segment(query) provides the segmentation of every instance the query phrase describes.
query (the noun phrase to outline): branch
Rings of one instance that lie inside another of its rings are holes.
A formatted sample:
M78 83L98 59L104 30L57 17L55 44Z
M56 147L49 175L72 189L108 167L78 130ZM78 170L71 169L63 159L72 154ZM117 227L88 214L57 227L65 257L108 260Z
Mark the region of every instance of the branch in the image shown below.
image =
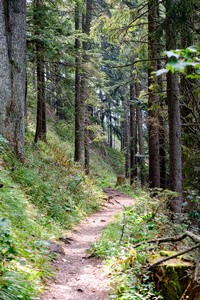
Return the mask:
M200 255L200 247L198 250L198 256L197 257L195 270L194 279L197 283L198 280L198 273L199 269Z
M200 237L188 231L185 231L185 234L189 237L194 241L200 243Z
M189 252L197 248L200 248L200 243L199 243L194 246L182 251L178 252L178 253L171 256L165 258L151 265L147 270L149 270L160 264L169 260L177 257L184 254Z
M151 243L157 243L159 245L160 243L169 242L171 241L172 242L180 241L186 237L187 237L187 234L185 233L177 237L169 237L157 239L146 241L139 243L133 246L133 248L136 248L143 244L148 243L148 244Z
M166 58L160 57L162 58L148 59L144 59L135 61L132 63L124 65L116 66L111 66L111 68L121 68L135 65L136 63L141 62L153 61L162 60L166 60Z

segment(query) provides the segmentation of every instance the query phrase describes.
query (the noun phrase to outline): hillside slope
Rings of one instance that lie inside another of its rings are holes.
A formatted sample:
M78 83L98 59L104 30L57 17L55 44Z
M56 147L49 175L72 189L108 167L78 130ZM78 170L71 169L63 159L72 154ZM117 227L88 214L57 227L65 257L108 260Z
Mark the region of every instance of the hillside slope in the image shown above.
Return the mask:
M65 237L68 231L76 224L87 215L98 209L105 196L102 192L101 187L115 183L115 174L111 166L107 162L117 161L118 153L113 150L111 159L109 156L109 150L103 153L101 149L91 150L91 176L85 176L84 170L73 161L73 143L65 140L59 133L59 122L57 128L57 133L53 130L49 131L47 143L39 142L37 145L33 143L33 134L32 130L33 126L29 125L26 134L26 153L27 157L24 163L20 163L6 147L6 143L1 142L2 151L0 162L0 199L1 203L0 214L0 225L1 229L0 244L1 264L0 283L1 287L0 294L0 299L37 299L37 293L42 290L46 278L53 275L51 260L56 256L48 250L48 244L47 240L56 241L61 237ZM123 157L118 163L118 168L123 162ZM62 128L63 133L63 123Z

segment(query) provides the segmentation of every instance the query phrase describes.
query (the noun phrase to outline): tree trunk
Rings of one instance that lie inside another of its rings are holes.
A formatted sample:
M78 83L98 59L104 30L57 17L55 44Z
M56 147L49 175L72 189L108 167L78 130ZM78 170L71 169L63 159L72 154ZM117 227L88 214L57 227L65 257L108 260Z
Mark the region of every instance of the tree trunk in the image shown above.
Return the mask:
M39 45L36 45L37 65L37 116L36 129L35 138L34 140L37 144L38 139L45 141L46 141L46 132L47 134L46 125L46 108L45 89L45 80L44 65L44 61L42 57L42 50Z
M24 144L25 139L24 118L25 91L26 69L25 63L26 55L26 1L24 0L13 1L9 0L0 0L0 43L1 47L0 52L0 133L8 140L11 147L15 152L19 158L23 160L25 155Z
M89 174L90 170L89 163L90 159L89 154L89 132L87 126L88 128L89 122L89 113L90 109L88 104L86 102L85 104L85 168L86 174ZM85 17L83 14L82 26L83 32L87 35L89 36L91 23L92 15L92 0L86 0L86 12ZM84 81L85 81L83 93L83 96L86 100L88 96L87 87L87 82L85 77ZM89 46L89 41L85 41L84 43L83 41L83 50L87 51L89 49L90 45ZM87 55L84 55L84 61L85 63L88 59Z
M162 106L161 108L161 112L159 116L159 124L160 122L159 131L159 135L160 153L160 186L162 189L166 189L167 187L166 169L166 145L165 147L166 141L166 137L164 119L162 113ZM161 101L160 104L161 105L162 105Z
M137 105L136 110L136 116L138 131L138 141L139 145L140 163L141 183L142 186L144 186L146 182L145 172L145 168L144 145L143 131L142 126L143 126L142 113L140 106L141 105ZM138 83L136 80L135 85L136 97L139 98L139 94Z
M172 212L178 214L180 219L181 210L182 186L182 171L181 148L181 131L180 114L179 91L178 75L176 71L173 75L170 71L167 75L167 93L168 105L169 127L169 177L170 175L169 184L169 189L178 193L178 197L174 198L170 201L170 208Z
M149 100L148 104L149 108L149 115L148 119L149 123L149 180L151 188L160 187L160 167L159 146L159 130L158 111L158 107L157 109L159 99L157 94L152 90L153 86L155 83L155 79L151 73L157 70L157 60L153 60L149 63L148 72L148 84ZM157 53L157 49L155 37L155 31L157 26L156 22L157 18L157 8L155 0L150 0L148 3L148 56L149 60L156 58Z
M159 101L160 106L159 119L159 134L160 156L160 186L162 189L166 189L167 187L166 165L166 134L164 118L164 99L160 98ZM158 76L158 83L161 90L163 89L162 79L161 75L159 78ZM158 61L158 70L162 68L161 65L160 61Z
M109 141L109 145L111 149L113 146L113 139L112 124L112 119L111 104L111 100L110 102L109 105L110 103L109 112L109 134L110 136Z
M124 92L123 98L123 102L125 118L124 125L124 129L123 133L124 137L124 143L125 161L125 172L126 178L129 178L130 168L130 132L129 113L129 107L127 98L126 94L126 90L124 86L124 89L123 94Z
M75 45L76 57L75 62L76 66L75 71L75 149L74 160L80 164L81 166L82 162L83 151L84 139L84 122L83 124L84 116L84 101L82 101L81 96L81 83L80 68L79 63L80 65L80 60L78 56L79 55L78 51L80 48L80 43L78 39L75 40ZM79 6L78 2L76 2L75 11L75 30L79 30L80 27Z
M136 158L135 160L136 138L137 132L136 127L135 112L135 108L134 108L132 103L130 103L130 143L130 184L132 185L134 182L134 180L137 175ZM130 95L130 101L133 102L134 100L134 91L132 71L131 70L131 74Z
M45 88L45 77L44 64L44 60L43 49L38 40L36 40L36 55L37 75L37 115L36 130L35 137L34 141L37 143L38 139L45 141L46 141L46 135L47 131L46 126L46 109ZM41 8L41 0L35 0L35 8L38 12ZM41 30L41 23L36 14L34 17L37 25ZM36 31L36 36L40 35L40 31Z
M177 214L178 218L177 222L180 222L181 214L182 190L182 162L181 155L182 157L181 148L181 127L180 114L179 91L179 79L176 71L173 75L172 72L168 72L167 77L167 94L168 108L169 130L169 178L170 176L169 184L169 189L178 193L178 197L172 198L169 204L171 210L173 214ZM176 47L174 32L173 24L168 22L168 26L166 28L166 46L167 50L175 49ZM175 3L177 0L171 1L168 0L166 4L166 14L171 9L171 5Z

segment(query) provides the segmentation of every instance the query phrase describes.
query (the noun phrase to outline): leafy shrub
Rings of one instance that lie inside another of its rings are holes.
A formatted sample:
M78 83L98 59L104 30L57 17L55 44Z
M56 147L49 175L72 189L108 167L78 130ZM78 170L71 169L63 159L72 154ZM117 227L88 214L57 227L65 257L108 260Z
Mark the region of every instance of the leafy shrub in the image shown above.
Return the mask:
M133 190L129 190L129 194L135 199L135 203L133 207L127 208L118 216L116 221L105 229L99 241L91 245L91 252L95 255L105 258L105 271L109 274L111 281L110 299L136 300L141 299L145 300L150 299L163 299L156 291L154 284L151 279L151 274L146 269L148 263L147 259L153 249L159 248L156 244L149 244L145 242L158 237L174 236L180 233L183 229L187 229L184 225L172 224L168 216L166 205L169 192L163 193L159 193L157 197L151 198L148 193L137 188ZM128 187L124 186L120 189L128 191ZM140 247L134 248L136 243L141 243Z

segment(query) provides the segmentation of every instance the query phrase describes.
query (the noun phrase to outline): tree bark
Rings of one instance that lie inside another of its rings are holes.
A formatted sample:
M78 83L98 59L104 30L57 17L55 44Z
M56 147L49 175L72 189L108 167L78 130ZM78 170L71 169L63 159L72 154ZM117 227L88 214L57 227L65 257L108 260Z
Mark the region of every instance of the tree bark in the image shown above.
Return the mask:
M82 164L83 153L84 137L84 122L83 124L84 116L84 101L82 101L81 96L81 85L80 64L80 60L78 56L79 55L78 51L80 48L80 41L76 38L75 43L76 58L75 61L76 66L75 71L75 147L74 160L80 164L81 166ZM80 3L76 2L75 7L75 30L79 30L80 28L80 19L79 4Z
M124 144L125 162L125 172L126 178L129 178L130 174L130 130L129 113L129 105L126 93L126 88L124 85L123 90L123 94L122 99L123 97L124 116L125 117L123 134Z
M139 153L141 157L140 156L140 161L141 185L144 186L146 182L145 171L145 159L144 154L145 156L144 149L144 141L143 132L142 125L143 127L142 113L140 105L138 104L136 108L136 116L138 132L138 133ZM136 98L139 98L139 94L138 83L136 80L135 84Z
M155 79L151 73L157 70L157 61L155 60L157 53L157 49L155 37L155 33L157 25L156 23L157 17L157 8L155 0L150 0L148 3L148 56L149 60L154 59L149 63L148 72L148 87L149 99L148 103L149 109L148 123L149 127L149 184L151 188L160 187L160 167L159 144L159 130L158 111L159 99L157 94L153 90L153 86L155 83Z
M44 61L42 57L41 49L38 44L36 47L37 63L37 116L36 129L35 138L34 140L37 144L38 139L45 141L46 141L46 132L47 134L46 125L46 109L45 90L45 80L44 65Z
M130 113L130 184L132 185L134 182L134 180L137 175L136 156L135 158L137 147L137 135L136 116L136 112L132 102L134 101L134 81L132 71L131 69L130 80L131 78L130 91L130 107L129 105Z
M88 128L89 122L89 116L90 108L88 104L84 100L85 106L85 171L87 175L89 174L90 170L89 161L90 163L89 150L89 132L87 126ZM91 23L92 15L92 0L86 0L86 12L85 16L83 15L82 25L83 31L85 34L89 36ZM82 91L83 95L83 96L86 100L88 96L88 94L87 90L88 86L86 78L84 78L85 83L84 86L84 90ZM89 49L90 45L89 46L89 41L85 41L84 43L83 41L83 50L86 51ZM84 62L86 62L88 58L87 55L84 55Z
M168 107L169 129L169 189L178 193L178 197L172 199L169 204L170 208L173 213L178 214L180 220L181 211L182 193L182 176L181 141L181 132L180 113L179 92L179 88L178 75L176 71L173 75L170 71L167 75L167 91Z
M166 189L167 187L166 165L166 133L164 117L164 107L165 103L163 98L159 97L159 103L160 107L159 116L159 140L160 152L159 150L160 158L160 186L162 189ZM163 89L162 77L160 76L158 79L158 83L161 90ZM162 62L158 61L158 70L162 68L161 63Z
M47 128L46 127L46 109L45 88L45 79L44 62L44 58L43 49L40 43L40 41L36 40L36 55L37 83L37 113L36 130L35 137L34 141L37 143L38 139L45 141L46 141ZM35 0L34 5L35 3L35 9L37 10L41 10L42 6L41 5L41 0ZM34 17L37 25L40 30L42 29L41 20L39 20L36 14ZM39 31L36 31L35 35L39 37L40 33Z
M26 1L24 0L13 1L9 0L0 0L0 42L1 46L0 53L0 132L9 142L10 146L15 152L19 158L23 160L25 156L24 143L25 139L24 116L25 94L26 68Z
M167 92L168 110L169 132L169 189L173 191L177 192L178 196L170 200L169 205L170 209L172 213L177 215L177 221L180 222L181 216L182 189L182 162L181 139L181 126L180 113L179 90L179 80L177 71L173 75L172 72L168 72L167 77ZM174 32L173 24L169 22L166 28L166 46L167 50L175 49L176 47ZM166 14L170 11L172 3L175 4L176 0L168 0L166 3Z

